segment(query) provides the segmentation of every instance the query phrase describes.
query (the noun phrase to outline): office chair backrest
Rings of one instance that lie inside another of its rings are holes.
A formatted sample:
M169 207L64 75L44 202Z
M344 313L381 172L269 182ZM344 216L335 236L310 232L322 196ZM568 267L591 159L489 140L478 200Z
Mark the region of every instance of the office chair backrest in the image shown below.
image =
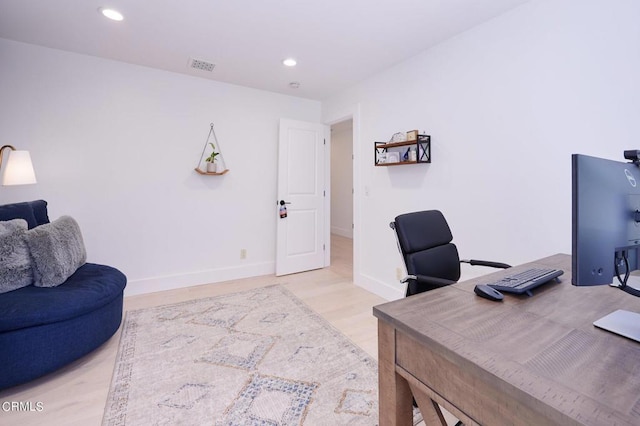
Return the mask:
M456 247L452 242L452 234L447 222L441 212L437 210L429 210L410 213L400 215L395 218L395 227L402 254L404 258L408 274L413 275L425 275L454 281L458 281L460 277L460 270L459 255Z

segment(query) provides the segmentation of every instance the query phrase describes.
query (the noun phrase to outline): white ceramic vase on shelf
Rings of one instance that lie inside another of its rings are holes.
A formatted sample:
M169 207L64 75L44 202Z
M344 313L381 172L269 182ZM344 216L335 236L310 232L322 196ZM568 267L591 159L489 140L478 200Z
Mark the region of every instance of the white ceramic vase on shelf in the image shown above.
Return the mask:
M206 171L209 173L215 173L217 170L217 164L214 162L207 162Z

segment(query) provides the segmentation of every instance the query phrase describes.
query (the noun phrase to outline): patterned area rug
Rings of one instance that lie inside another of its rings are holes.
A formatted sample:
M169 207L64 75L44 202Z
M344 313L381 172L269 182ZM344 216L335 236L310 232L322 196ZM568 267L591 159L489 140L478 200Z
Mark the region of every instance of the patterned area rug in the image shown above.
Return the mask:
M275 285L250 291L127 312L112 381L102 425L375 425L378 421L377 364L373 359L283 287Z

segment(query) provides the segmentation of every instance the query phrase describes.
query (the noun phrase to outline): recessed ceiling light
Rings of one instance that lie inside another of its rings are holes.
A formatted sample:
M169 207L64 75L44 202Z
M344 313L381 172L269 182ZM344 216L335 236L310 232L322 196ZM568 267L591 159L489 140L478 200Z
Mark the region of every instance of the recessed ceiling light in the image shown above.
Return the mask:
M285 59L281 62L286 66L291 67L296 66L297 62L295 59L291 58L286 58L288 59Z
M99 12L104 16L112 20L117 21L122 21L124 18L122 14L116 10L107 8L98 8Z

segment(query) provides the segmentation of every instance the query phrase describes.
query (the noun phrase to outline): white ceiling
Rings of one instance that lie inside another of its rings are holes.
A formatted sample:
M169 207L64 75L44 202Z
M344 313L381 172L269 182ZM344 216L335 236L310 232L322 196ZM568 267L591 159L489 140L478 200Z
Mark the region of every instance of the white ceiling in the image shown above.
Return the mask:
M0 37L23 42L90 55L291 95L321 100L357 83L418 53L521 4L528 0L231 0L0 0ZM98 7L111 7L119 10L126 18L121 22L109 21L97 12ZM189 68L191 58L213 62L216 66L212 73ZM289 55L299 60L296 68L285 68L280 61ZM301 84L297 90L288 86L293 80Z

